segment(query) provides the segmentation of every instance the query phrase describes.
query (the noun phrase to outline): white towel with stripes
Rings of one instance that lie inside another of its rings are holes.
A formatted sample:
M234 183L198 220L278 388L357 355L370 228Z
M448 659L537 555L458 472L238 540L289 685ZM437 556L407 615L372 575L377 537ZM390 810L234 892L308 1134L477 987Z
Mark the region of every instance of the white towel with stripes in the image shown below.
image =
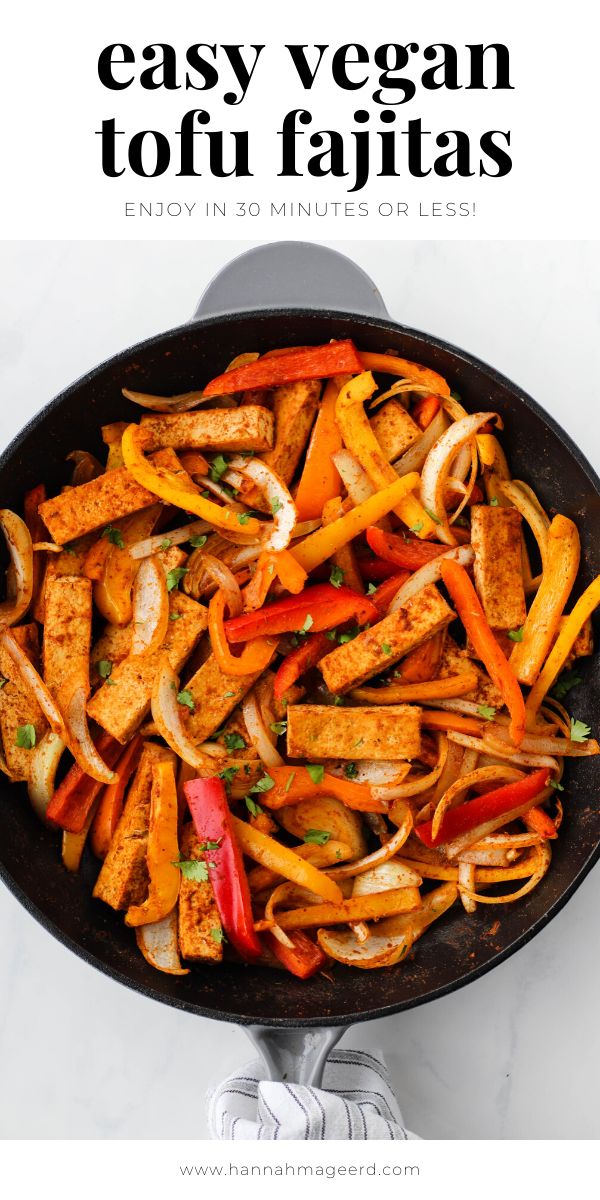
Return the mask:
M388 1074L381 1054L362 1050L344 1050L334 1049L326 1062L322 1089L286 1082L274 1082L264 1079L264 1065L259 1061L253 1061L221 1083L209 1098L208 1120L212 1138L229 1140L420 1140L405 1128L398 1103L390 1084Z

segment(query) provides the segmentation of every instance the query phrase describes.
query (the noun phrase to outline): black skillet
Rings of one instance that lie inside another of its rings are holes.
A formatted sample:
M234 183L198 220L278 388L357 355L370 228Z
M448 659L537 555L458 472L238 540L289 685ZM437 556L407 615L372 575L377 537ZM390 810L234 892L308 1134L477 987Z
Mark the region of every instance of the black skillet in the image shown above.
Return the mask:
M564 512L577 523L582 539L581 589L600 571L600 481L582 453L540 406L502 375L462 350L392 322L374 285L354 263L329 249L299 242L262 246L236 259L209 286L192 321L119 354L78 381L45 407L1 456L1 505L20 509L24 490L44 480L51 494L66 480L65 455L75 447L101 452L100 425L137 414L121 397L122 386L168 395L201 386L239 352L352 337L362 349L389 350L432 367L448 379L469 410L498 410L505 420L504 441L514 475L532 484L547 510ZM394 969L366 972L337 967L330 980L321 975L302 983L288 974L245 966L196 967L184 978L160 974L145 963L120 915L91 898L97 864L87 852L79 875L68 874L61 865L56 834L45 832L32 812L23 787L0 782L0 872L7 885L32 915L75 953L116 980L152 998L197 1014L244 1025L260 1045L272 1075L316 1082L327 1050L351 1023L398 1012L439 997L475 979L513 953L543 928L568 900L600 855L600 807L597 800L594 760L582 758L569 761L566 817L550 870L540 886L521 903L490 910L481 908L467 922L457 905L419 942L414 959ZM600 705L600 677L596 663L582 662L583 685L574 694L578 717L593 725ZM489 936L496 917L500 928Z

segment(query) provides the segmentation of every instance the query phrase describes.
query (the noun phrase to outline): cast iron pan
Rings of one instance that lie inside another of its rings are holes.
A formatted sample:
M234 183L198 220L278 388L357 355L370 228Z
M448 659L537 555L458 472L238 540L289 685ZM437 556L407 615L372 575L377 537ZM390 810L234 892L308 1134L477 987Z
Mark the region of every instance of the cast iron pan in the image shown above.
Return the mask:
M600 480L577 447L535 401L497 372L462 350L391 321L372 282L350 261L327 249L294 242L261 247L237 259L211 284L191 322L127 350L87 374L45 407L1 456L1 505L20 509L24 491L44 479L51 495L66 479L65 455L75 447L101 452L100 425L135 414L121 397L122 386L169 395L201 386L239 352L352 337L362 349L394 349L403 356L429 365L448 379L469 410L498 410L506 421L503 440L515 476L531 483L549 513L560 511L576 521L582 538L581 590L600 570ZM432 1000L475 979L514 952L546 925L577 888L600 854L600 819L594 759L570 759L565 821L549 873L533 894L513 906L481 908L467 921L457 905L419 942L414 958L395 969L366 972L338 967L331 981L320 975L303 984L286 973L243 966L195 967L186 978L160 974L145 963L120 915L91 898L97 864L87 852L80 873L72 876L61 867L57 836L43 829L32 812L23 787L0 782L0 873L17 898L50 932L89 963L145 995L187 1011L248 1026L279 1027L258 1034L274 1075L282 1069L281 1053L305 1053L304 1068L295 1063L296 1076L315 1079L326 1048L350 1023L397 1012ZM597 662L582 660L583 685L575 692L577 717L593 725L600 707L600 677Z

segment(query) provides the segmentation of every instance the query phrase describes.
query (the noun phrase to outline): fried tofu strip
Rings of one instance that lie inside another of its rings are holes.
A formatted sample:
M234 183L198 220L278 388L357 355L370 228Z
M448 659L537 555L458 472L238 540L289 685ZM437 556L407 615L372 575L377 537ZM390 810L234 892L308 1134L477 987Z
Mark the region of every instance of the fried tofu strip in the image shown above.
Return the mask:
M111 524L125 516L156 503L156 496L137 483L124 466L109 471L85 484L70 489L42 503L38 510L55 542L62 545L105 525ZM179 461L173 451L162 451L151 459L155 465L178 471L182 469Z
M321 382L312 380L293 383L275 389L273 396L273 411L275 426L275 439L273 449L262 456L287 485L291 482L302 454L306 446L317 411L321 389Z
M329 691L340 694L359 686L368 679L390 667L411 650L446 627L455 616L434 584L430 584L408 600L400 609L360 634L351 642L341 645L321 660L318 665Z
M88 715L119 741L127 743L148 713L159 654L148 656L129 656L114 668L110 677L88 701ZM161 649L168 651L169 661L174 671L178 672L195 647L207 624L207 609L176 589L169 596L170 617L177 616L176 620L170 622L166 637Z
M399 704L348 708L317 705L293 705L288 708L287 741L287 755L292 758L338 758L350 760L397 760L412 759L419 754L421 743L421 709L413 705Z
M221 962L223 957L222 941L220 939L222 929L210 879L203 882L188 879L182 874L180 885L178 908L178 933L180 954L183 959L193 961ZM188 860L201 859L200 842L191 823L183 827L180 843L181 859Z
M469 692L468 698L478 704L487 705L498 708L502 706L503 702L500 693L483 670L475 662L468 650L462 649L448 633L445 640L438 676L440 679L454 676L462 673L475 674L477 678L477 686Z
M471 540L475 552L474 573L476 588L490 627L496 630L511 630L520 628L525 621L526 607L521 565L521 515L516 508L484 505L476 505L471 508Z
M51 693L56 699L61 686L77 669L87 674L89 667L92 620L92 585L90 580L82 576L63 575L48 580L45 595L45 620L43 646L43 679Z
M261 452L272 450L274 438L274 417L269 409L256 405L247 405L239 408L223 409L203 409L196 411L167 414L151 414L143 416L140 423L148 440L147 448L154 450L164 447L216 450L228 452L247 451Z
M262 672L255 673L244 676L228 676L221 671L212 654L186 684L186 690L191 693L194 703L194 711L186 710L183 715L188 734L195 742L200 743L206 740L221 726L252 687Z
M422 435L422 431L401 403L394 399L390 399L377 410L370 419L371 426L383 453L390 463L403 453Z
M127 796L121 817L94 887L93 895L116 910L126 910L132 905L141 904L146 899L149 883L146 857L150 811L153 763L169 761L175 766L175 755L169 750L154 743L147 742L144 746L138 767Z
M0 688L0 732L5 760L12 777L16 780L29 780L31 768L31 750L16 744L17 732L19 728L29 724L34 726L37 743L47 730L47 723L34 696L21 689L20 682L14 680L16 674L14 664L4 648L0 646L0 678L5 681ZM26 652L31 661L37 666L38 653L37 628L33 623L12 629L14 637Z

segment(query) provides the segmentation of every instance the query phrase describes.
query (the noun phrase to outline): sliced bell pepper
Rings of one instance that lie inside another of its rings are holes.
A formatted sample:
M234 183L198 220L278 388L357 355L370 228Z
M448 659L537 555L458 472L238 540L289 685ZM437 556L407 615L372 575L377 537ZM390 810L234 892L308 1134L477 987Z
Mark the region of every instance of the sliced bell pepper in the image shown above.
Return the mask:
M149 876L149 895L142 904L129 907L125 917L126 925L134 927L151 924L162 920L172 912L178 900L181 874L177 863L179 859L178 834L178 797L173 764L167 760L153 764L152 773L150 818L146 858Z
M353 453L375 488L383 488L394 482L397 477L394 468L383 453L364 408L364 404L377 388L371 372L367 371L355 377L340 391L336 404L336 419L345 444ZM394 508L394 512L408 527L417 530L419 537L426 538L435 533L435 524L424 508L417 496L407 492Z
M368 558L360 554L358 558L358 563L361 575L364 581L368 582L378 583L394 576L397 574L398 568L393 564L378 558Z
M284 658L275 675L273 683L273 693L276 700L281 700L292 685L307 671L318 663L323 656L332 650L332 644L324 632L307 636L300 645Z
M92 779L76 762L70 769L51 798L46 815L48 822L73 833L81 833L97 796L105 783ZM103 731L93 739L99 755L109 768L113 769L123 751L123 745L106 732Z
M135 736L124 750L115 767L117 778L115 782L104 787L91 827L90 840L93 853L102 860L106 857L115 831L122 812L125 793L130 779L138 764L144 742L140 736Z
M258 635L246 644L241 654L235 657L231 652L224 626L230 623L224 621L226 599L222 590L218 589L209 604L208 617L208 628L212 651L220 669L224 674L232 676L242 676L262 671L272 659L276 649L276 641L272 638ZM259 615L251 613L249 617Z
M371 597L372 601L376 608L380 618L385 616L390 604L399 588L406 582L409 577L409 571L402 571L393 575L381 583Z
M122 546L110 542L108 538L102 537L101 542L108 543L108 549L94 588L94 601L101 614L112 624L122 626L128 624L132 619L132 592L136 574L140 563L129 554L129 547L152 534L162 510L162 505L153 505L122 521L120 525Z
M122 447L124 463L128 471L139 484L164 501L208 521L217 529L223 529L234 534L242 542L242 534L249 539L259 537L261 524L253 517L249 517L243 527L239 523L238 514L207 499L200 494L200 490L183 471L180 476L164 467L158 468L144 456L144 432L141 426L130 424L123 434Z
M340 476L330 457L342 448L342 438L335 417L336 400L340 389L347 380L339 377L330 380L326 386L307 451L305 463L295 497L295 503L298 521L319 518L327 501L339 495L340 489Z
M369 599L343 586L337 588L327 582L304 589L297 597L289 597L265 606L259 610L225 621L224 625L226 636L231 643L237 643L258 637L263 634L276 635L287 632L300 632L306 627L314 632L330 629L354 617L360 624L377 620L377 610Z
M307 580L307 574L287 550L276 551L272 550L265 550L259 556L254 574L243 592L244 611L255 611L263 605L269 589L275 578L278 578L284 589L294 594L301 592Z
M362 364L352 341L348 339L304 350L293 351L288 354L264 358L219 376L210 381L204 390L204 397L224 395L247 389L273 388L292 382L329 377L340 374L361 372Z
M412 572L425 565L440 555L448 551L448 547L439 543L408 540L400 535L389 533L374 526L366 529L366 539L369 546L380 559Z
M436 372L422 365L400 357L396 355L359 351L363 370L368 370L410 379L429 388L434 392L442 396L450 396L450 388L445 379Z
M296 854L294 850L286 846L244 821L232 816L232 822L235 836L242 853L285 878L333 903L343 900L343 896L338 884L308 861Z
M528 726L531 730L535 726L537 712L544 697L553 685L563 667L575 641L586 621L600 603L600 576L597 576L588 586L576 603L570 614L566 617L554 645L540 673L529 694L526 706Z
M222 926L229 941L244 959L252 961L260 957L262 950L261 944L254 930L250 892L242 855L233 828L233 818L230 811L223 782L219 778L197 779L184 782L183 788L198 837L203 848L203 858L209 868L209 877Z
M269 774L276 785L261 796L261 805L274 810L320 795L331 796L341 801L349 808L357 811L381 813L387 812L387 805L374 797L370 785L352 782L324 772L319 782L315 781L305 766L270 768Z
M402 661L398 669L401 680L403 684L429 681L434 679L438 671L442 655L445 637L445 630L430 638L410 652Z
M548 768L542 768L517 781L508 784L476 797L453 809L448 810L443 818L437 838L432 837L432 820L414 827L414 833L425 845L432 847L449 842L486 822L516 810L536 798L547 784L549 773Z
M432 395L425 395L418 398L412 410L411 414L415 422L423 431L428 428L434 418L437 414L440 408L440 400L438 396Z
M525 705L520 686L489 625L474 587L465 569L458 563L447 558L442 560L440 568L442 579L456 607L458 613L477 655L481 658L493 682L501 693L511 717L510 734L513 744L518 748L524 736L526 720Z
M400 501L419 486L420 478L417 472L412 472L383 487L330 524L317 530L289 551L305 570L310 572L328 559L340 548L397 507Z
M46 489L44 484L40 484L25 493L23 509L25 523L29 531L33 543L45 541L47 537L47 530L38 512L38 507L46 498ZM31 608L34 616L37 616L36 610L42 589L44 570L44 560L45 556L43 552L33 552L33 576Z
M289 946L284 945L269 930L262 935L262 941L269 950L290 973L301 979L308 979L325 966L327 957L317 944L312 941L302 930L291 931L288 936L293 945Z
M536 833L545 840L552 840L557 838L558 834L557 826L551 817L543 808L537 806L528 810L524 818L524 822L527 828Z

